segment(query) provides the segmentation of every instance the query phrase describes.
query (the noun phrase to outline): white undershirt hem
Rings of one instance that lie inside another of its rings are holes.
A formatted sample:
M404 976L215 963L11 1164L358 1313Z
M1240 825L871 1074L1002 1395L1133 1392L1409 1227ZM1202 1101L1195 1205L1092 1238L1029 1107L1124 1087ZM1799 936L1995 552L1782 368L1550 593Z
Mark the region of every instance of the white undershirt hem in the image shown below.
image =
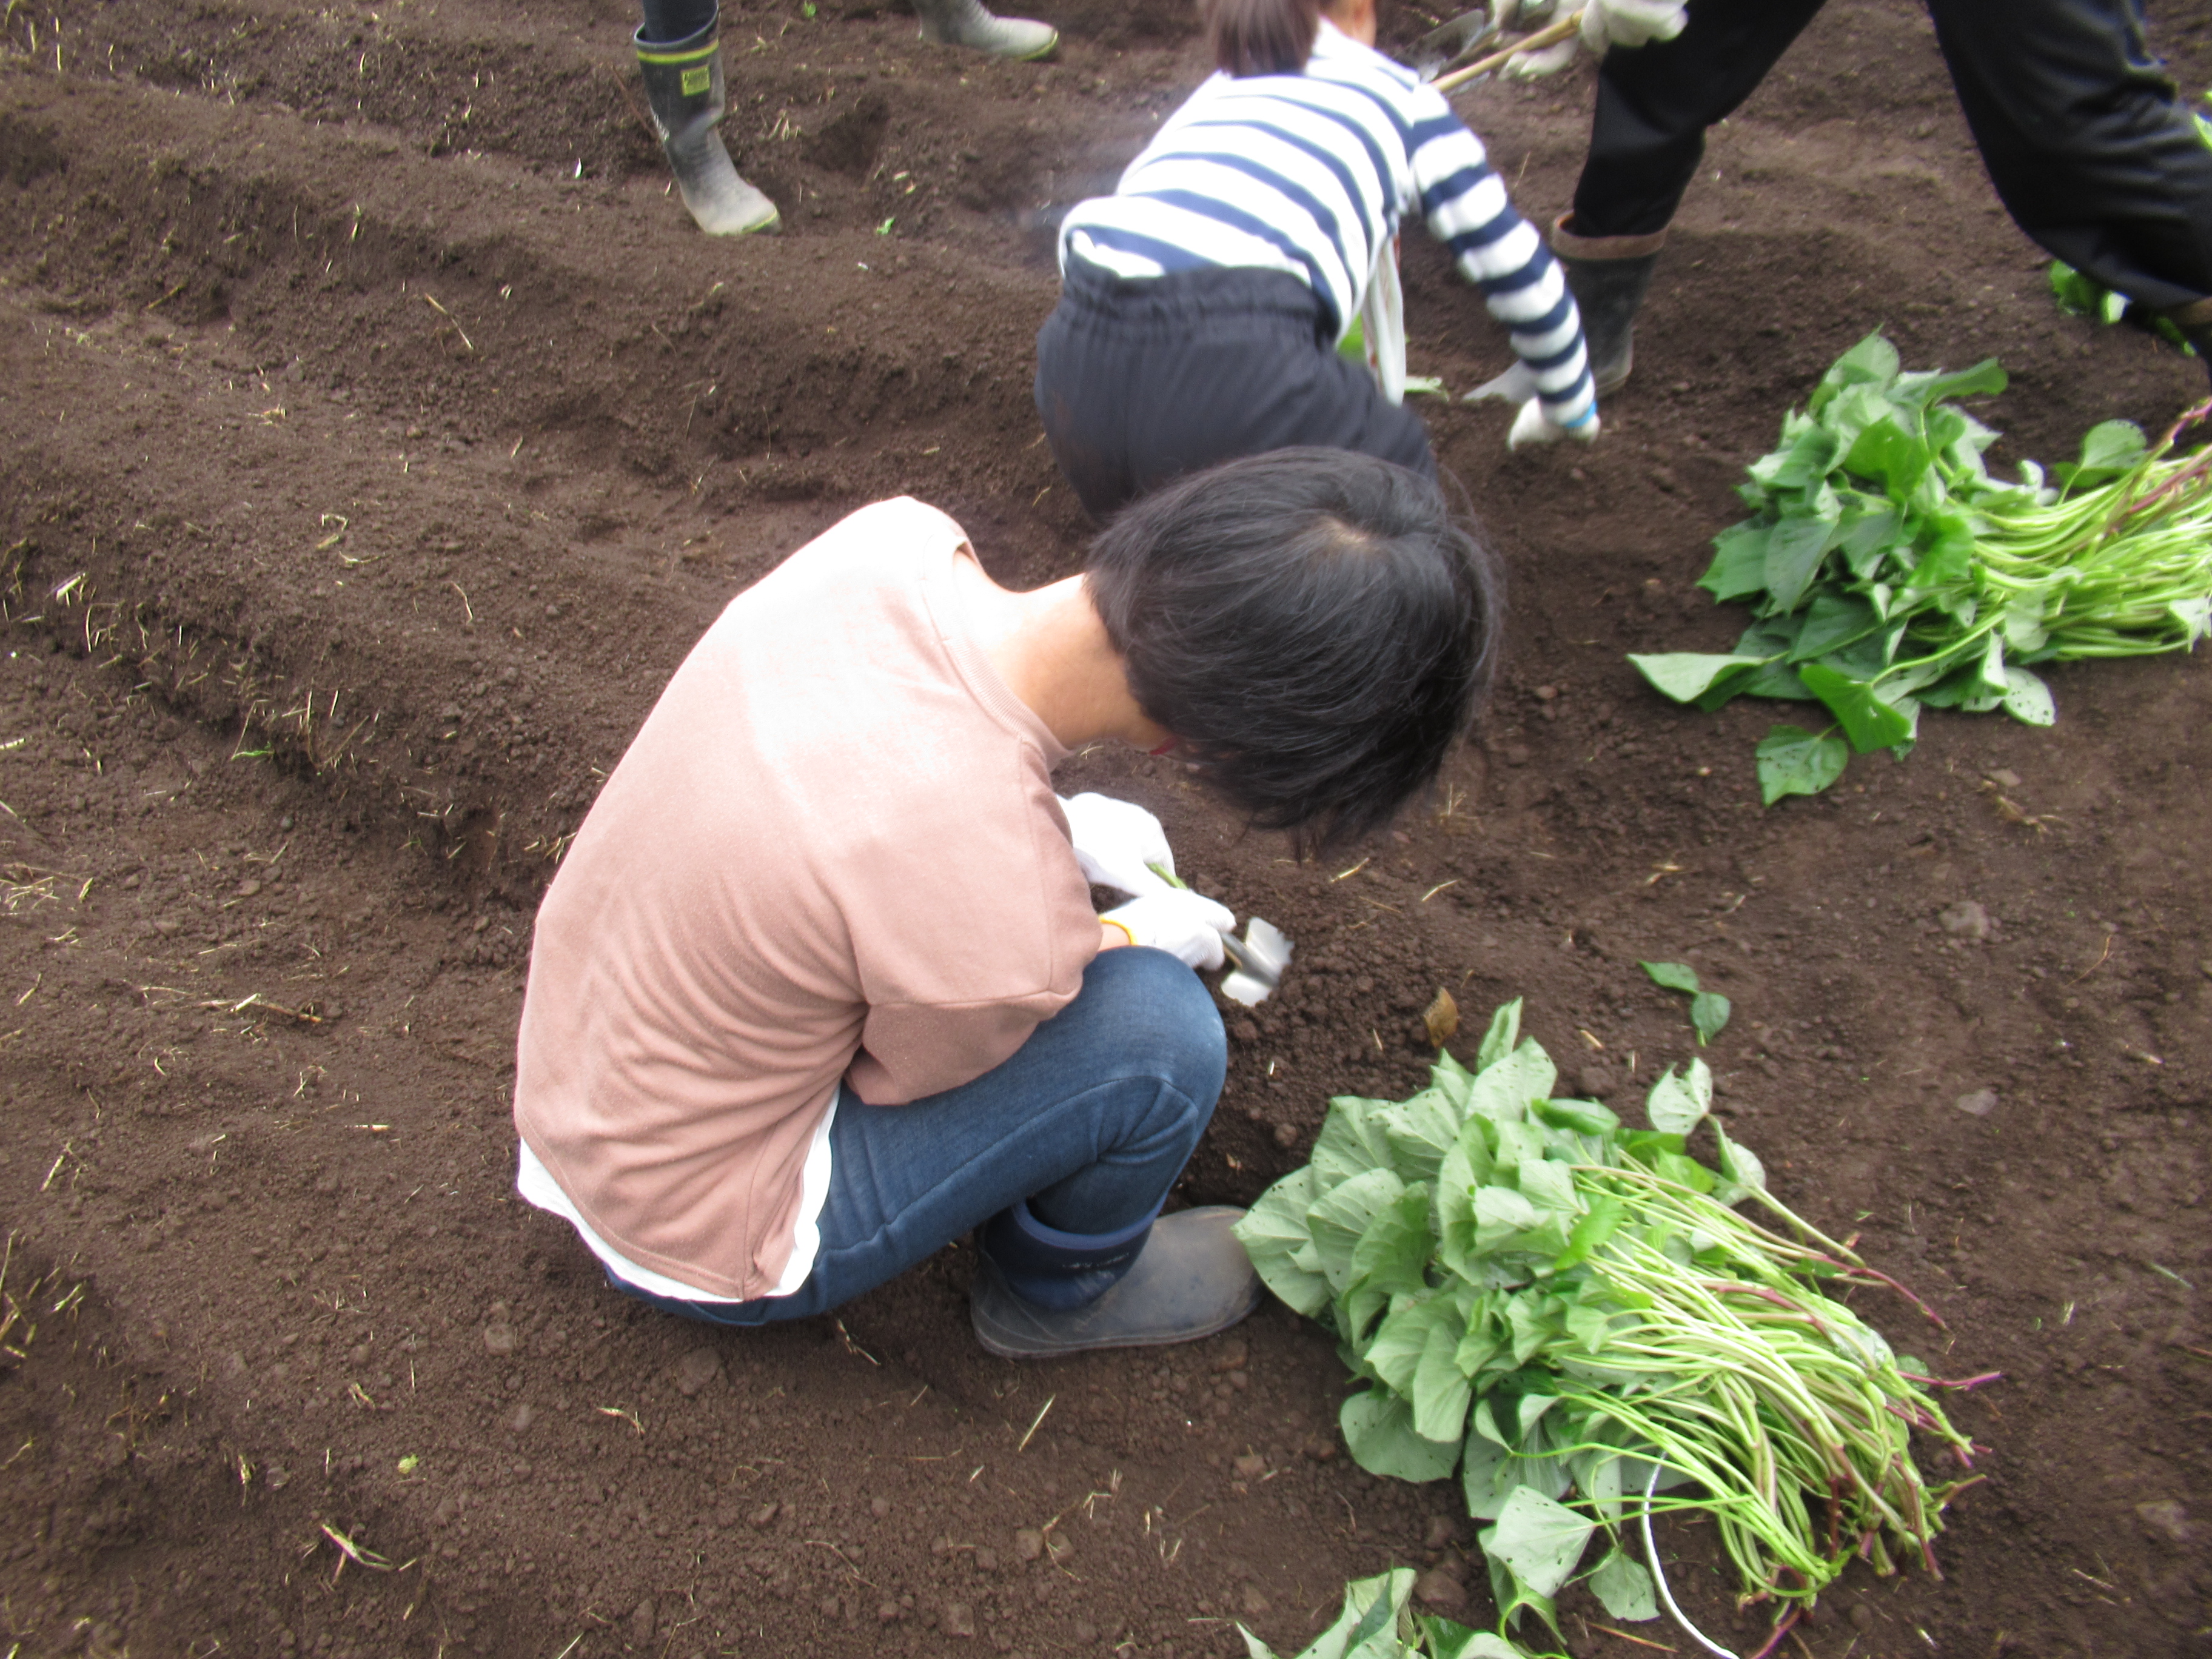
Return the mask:
M516 1186L519 1194L530 1204L566 1219L592 1251L617 1278L648 1294L680 1300L731 1304L741 1299L711 1293L631 1261L596 1234L525 1139L520 1146ZM820 1247L819 1218L827 1194L832 1166L830 1133L842 1088L835 1092L811 1139L802 1170L801 1191L791 1255L777 1283L766 1295L781 1297L796 1293L809 1279Z

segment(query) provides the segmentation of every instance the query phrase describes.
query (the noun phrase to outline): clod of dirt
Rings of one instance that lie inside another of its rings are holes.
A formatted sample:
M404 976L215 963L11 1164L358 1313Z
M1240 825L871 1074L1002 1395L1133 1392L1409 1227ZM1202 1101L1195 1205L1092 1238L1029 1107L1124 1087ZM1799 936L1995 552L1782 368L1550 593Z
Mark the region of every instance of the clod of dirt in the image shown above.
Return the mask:
M1273 1133L1273 1139L1278 1147L1287 1151L1296 1146L1298 1139L1298 1131L1293 1124L1285 1122L1277 1124Z
M973 1563L977 1571L988 1573L997 1571L999 1560L996 1552L988 1547L979 1547L973 1553Z
M2177 1546L2186 1546L2197 1534L2197 1529L2189 1520L2184 1505L2178 1501L2168 1499L2146 1502L2136 1505L2136 1512L2149 1528L2166 1537Z
M973 1638L977 1632L972 1610L967 1603L948 1602L944 1607L939 1622L939 1629L945 1635L958 1638Z
M1269 1613L1272 1604L1257 1583L1248 1582L1241 1589L1240 1598L1243 1613L1249 1617L1255 1617Z
M1303 1449L1304 1455L1312 1462L1324 1464L1334 1460L1338 1452L1338 1448L1334 1440L1316 1435L1307 1441Z
M1013 1548L1016 1558L1024 1562L1034 1562L1042 1556L1044 1547L1043 1534L1038 1528L1023 1528L1016 1530L1013 1535Z
M1230 1036L1239 1044L1249 1045L1258 1042L1261 1035L1258 1026L1253 1020L1247 1018L1235 1021L1228 1028Z
M890 1499L879 1495L871 1498L869 1506L871 1513L875 1518L881 1519L888 1516L892 1506Z
M1425 1606L1447 1613L1455 1612L1465 1605L1467 1592L1459 1581L1440 1567L1424 1573L1415 1581L1414 1597Z
M889 1625L898 1621L902 1611L896 1601L887 1599L879 1602L876 1613L879 1624Z
M532 1407L527 1403L518 1404L507 1419L507 1427L511 1432L519 1434L527 1430L536 1419L537 1413Z
M1954 1103L1956 1109L1977 1117L1987 1117L1998 1104L1998 1096L1993 1089L1983 1088L1960 1096Z
M781 1506L778 1503L770 1502L753 1511L748 1517L749 1524L756 1529L765 1529L773 1524L776 1518Z
M1223 1345L1212 1361L1210 1369L1216 1373L1225 1373L1241 1369L1246 1365L1249 1355L1249 1346L1243 1339L1232 1339Z
M1233 1461L1233 1468L1238 1478L1248 1480L1257 1479L1266 1473L1266 1458L1255 1453L1248 1453L1238 1456Z
M720 1358L711 1348L701 1347L688 1352L676 1363L673 1377L678 1392L687 1398L695 1397L721 1374Z
M1583 1097L1602 1101L1611 1096L1620 1086L1619 1079L1613 1068L1602 1063L1592 1063L1581 1068L1577 1079L1577 1085Z
M1430 1550L1440 1550L1453 1543L1458 1534L1457 1523L1451 1516L1441 1514L1431 1517L1424 1539L1424 1548Z
M1984 906L1972 900L1962 900L1943 909L1937 918L1945 931L1955 936L1978 942L1987 939L1996 926Z
M1456 1035L1460 1022L1460 1013L1456 1002L1448 989L1440 988L1422 1016L1422 1024L1430 1043L1441 1049Z
M635 1647L648 1647L653 1641L657 1622L657 1607L654 1599L648 1597L642 1600L634 1610L629 1622L629 1640Z
M483 1329L482 1340L488 1353L499 1357L511 1356L517 1349L517 1336L512 1327L504 1323L492 1323Z

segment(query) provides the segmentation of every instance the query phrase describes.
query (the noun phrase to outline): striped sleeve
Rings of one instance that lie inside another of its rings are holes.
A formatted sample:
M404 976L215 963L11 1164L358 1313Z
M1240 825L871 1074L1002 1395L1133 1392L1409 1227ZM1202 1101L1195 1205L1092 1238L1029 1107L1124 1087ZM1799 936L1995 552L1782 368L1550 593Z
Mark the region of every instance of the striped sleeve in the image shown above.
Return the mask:
M1424 86L1413 94L1418 116L1409 137L1409 155L1419 209L1431 234L1449 247L1463 274L1483 293L1489 313L1507 327L1514 351L1534 374L1544 413L1558 426L1578 425L1595 410L1595 399L1579 316L1559 264L1535 228L1512 207L1504 184L1489 165L1481 143L1433 89Z

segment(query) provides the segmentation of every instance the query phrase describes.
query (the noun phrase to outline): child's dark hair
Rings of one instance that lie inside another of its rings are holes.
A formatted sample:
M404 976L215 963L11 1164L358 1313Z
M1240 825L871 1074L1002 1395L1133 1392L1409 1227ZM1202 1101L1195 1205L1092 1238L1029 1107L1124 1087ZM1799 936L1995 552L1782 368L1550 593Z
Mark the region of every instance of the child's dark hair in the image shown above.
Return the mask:
M1199 9L1216 67L1233 76L1298 74L1304 70L1319 29L1319 0L1200 0Z
M1502 580L1494 558L1452 514L1436 484L1406 469L1360 453L1300 447L1237 460L1179 479L1127 507L1094 540L1086 562L1086 588L1126 668L1130 691L1146 715L1176 736L1206 781L1260 828L1291 830L1303 849L1333 848L1377 829L1435 779L1449 751L1468 727L1492 678L1502 624Z

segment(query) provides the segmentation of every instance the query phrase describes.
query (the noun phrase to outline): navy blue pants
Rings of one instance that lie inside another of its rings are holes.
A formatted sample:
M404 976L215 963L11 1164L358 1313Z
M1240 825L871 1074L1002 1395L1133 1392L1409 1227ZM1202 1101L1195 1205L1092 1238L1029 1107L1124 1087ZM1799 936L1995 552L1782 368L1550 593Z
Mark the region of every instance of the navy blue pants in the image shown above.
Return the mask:
M2158 312L2177 309L2212 295L2212 150L2200 139L2190 111L2148 48L2142 0L1926 0L1960 100L1997 193L2021 228L2051 253ZM1602 64L1589 153L1574 198L1571 230L1592 238L1650 235L1669 223L1703 155L1705 131L1742 104L1820 8L1823 0L1692 0L1687 28L1675 40L1609 52Z
M1038 336L1036 403L1056 462L1093 519L1102 519L1163 482L1224 460L1296 446L1319 446L1374 454L1434 479L1437 471L1426 431L1418 416L1385 398L1370 372L1336 353L1327 314L1311 289L1280 271L1210 269L1131 282L1071 258L1059 303Z

